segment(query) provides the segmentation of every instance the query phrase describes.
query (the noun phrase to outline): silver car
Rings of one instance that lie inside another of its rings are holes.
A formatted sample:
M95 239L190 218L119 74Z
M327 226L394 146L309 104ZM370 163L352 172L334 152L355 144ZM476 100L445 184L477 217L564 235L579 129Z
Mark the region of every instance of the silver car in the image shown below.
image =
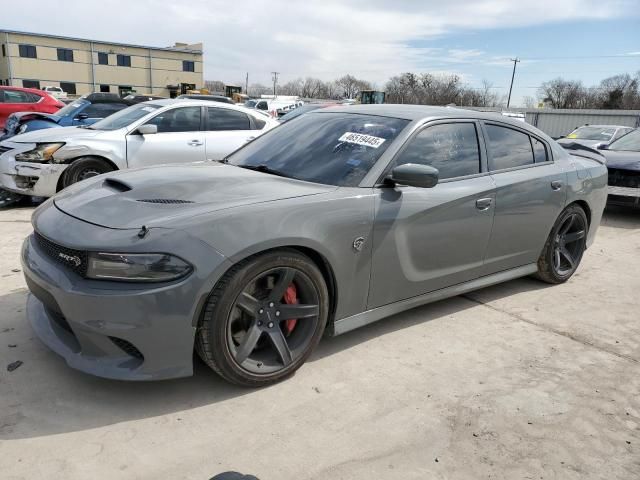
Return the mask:
M607 145L627 134L634 130L632 127L609 125L585 125L575 129L565 137L558 140L559 144L567 144L576 143L595 148L599 146Z
M159 100L141 103L122 110L90 126L47 129L24 133L0 143L0 188L19 194L48 197L72 184L99 174L122 169L172 163L202 162L208 160L220 160L247 142L278 125L278 121L267 118L253 110L231 105L186 99L182 100Z
M598 161L569 155L545 134L526 124L497 115L453 109L415 106L367 105L315 110L272 130L231 155L225 162L190 166L168 166L109 173L73 185L39 207L33 215L34 233L23 242L22 261L29 290L28 316L37 335L74 368L103 377L132 380L164 379L192 375L193 350L227 381L246 386L262 386L291 375L305 362L324 333L335 336L416 306L533 273L547 283L565 283L577 269L585 249L593 242L607 198L607 168Z

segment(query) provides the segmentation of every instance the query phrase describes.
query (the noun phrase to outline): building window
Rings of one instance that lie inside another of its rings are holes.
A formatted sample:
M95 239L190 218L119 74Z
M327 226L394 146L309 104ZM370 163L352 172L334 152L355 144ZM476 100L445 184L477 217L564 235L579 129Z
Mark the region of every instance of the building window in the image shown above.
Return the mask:
M5 57L6 55L6 48L5 44L2 44L2 56Z
M108 54L103 52L99 52L98 55L98 63L101 65L108 65L109 63L108 58Z
M60 82L60 86L65 93L70 94L76 94L76 85L75 83L67 82Z
M36 47L32 45L26 45L23 44L19 45L19 56L25 58L37 58Z
M22 80L23 87L25 88L29 88L40 89L40 81L36 80Z
M100 92L105 93L109 93L110 91L110 85L101 84L100 87Z
M128 95L133 92L133 88L130 86L119 86L118 89L118 93L120 97L124 97L124 96Z
M183 71L190 72L195 72L195 65L194 61L185 61L187 60L183 61Z
M118 54L117 57L117 65L120 66L127 67L131 67L131 56L127 55Z
M69 49L59 48L57 50L57 59L60 61L73 62L74 60L73 54L73 50Z

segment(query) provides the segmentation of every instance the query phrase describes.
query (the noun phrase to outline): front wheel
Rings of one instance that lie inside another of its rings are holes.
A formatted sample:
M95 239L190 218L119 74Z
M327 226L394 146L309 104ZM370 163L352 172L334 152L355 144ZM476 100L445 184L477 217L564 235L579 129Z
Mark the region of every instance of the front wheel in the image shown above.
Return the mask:
M63 172L62 186L65 188L75 183L101 174L109 172L114 170L110 164L100 158L88 157L84 157L74 160L68 168Z
M548 283L556 284L565 282L576 272L586 248L586 241L588 230L588 220L584 211L579 205L571 205L560 214L550 233L537 263L538 267L537 277Z
M215 287L205 305L202 320L196 336L196 349L201 358L215 371L226 380L242 386L259 387L274 383L292 374L304 363L318 343L324 331L328 316L328 291L322 274L314 263L307 257L295 251L285 250L266 253L240 263L227 272Z

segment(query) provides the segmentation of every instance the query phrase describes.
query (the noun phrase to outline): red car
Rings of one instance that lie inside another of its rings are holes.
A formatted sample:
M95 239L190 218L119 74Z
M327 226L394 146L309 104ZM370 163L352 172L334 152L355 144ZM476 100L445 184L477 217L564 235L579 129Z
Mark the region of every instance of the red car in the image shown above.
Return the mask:
M14 112L32 111L46 113L54 113L65 105L45 92L37 89L15 87L9 86L0 86L0 130L4 127L7 117Z

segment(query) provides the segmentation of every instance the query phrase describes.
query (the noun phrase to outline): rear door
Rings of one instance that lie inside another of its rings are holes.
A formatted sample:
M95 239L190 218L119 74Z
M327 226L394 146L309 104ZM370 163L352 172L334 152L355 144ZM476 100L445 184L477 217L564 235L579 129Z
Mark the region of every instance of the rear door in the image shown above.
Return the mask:
M481 275L485 253L491 232L494 210L495 189L493 181L486 171L486 160L478 123L471 121L448 121L431 124L413 136L396 158L391 167L407 163L427 164L439 169L439 182L434 188L421 188L405 186L378 189L380 195L376 198L371 281L368 308L373 308L474 279Z
M133 133L127 134L127 163L130 168L171 163L187 163L205 160L205 140L202 128L203 119L202 106L190 106L186 107L179 107L162 111L145 123L158 126L157 134L143 135Z
M206 155L207 160L221 160L247 142L253 139L257 134L256 128L253 119L246 113L228 108L206 107L205 129Z
M486 274L517 267L536 262L555 221L565 205L567 178L560 165L554 163L549 145L543 140L518 127L497 122L483 122L483 126L487 148L489 169L496 185L496 196L494 224L485 261Z

